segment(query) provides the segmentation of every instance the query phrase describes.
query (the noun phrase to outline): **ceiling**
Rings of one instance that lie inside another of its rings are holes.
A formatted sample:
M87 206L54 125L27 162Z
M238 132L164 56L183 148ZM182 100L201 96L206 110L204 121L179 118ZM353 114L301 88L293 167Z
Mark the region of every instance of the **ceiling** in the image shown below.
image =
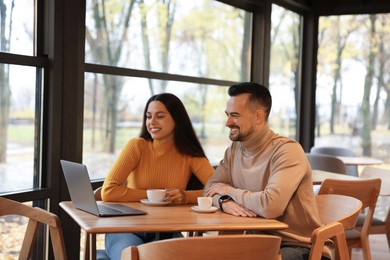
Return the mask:
M390 0L287 0L287 2L290 1L303 4L307 6L312 10L317 13L321 15L332 14L341 14L364 13L379 13L390 12Z

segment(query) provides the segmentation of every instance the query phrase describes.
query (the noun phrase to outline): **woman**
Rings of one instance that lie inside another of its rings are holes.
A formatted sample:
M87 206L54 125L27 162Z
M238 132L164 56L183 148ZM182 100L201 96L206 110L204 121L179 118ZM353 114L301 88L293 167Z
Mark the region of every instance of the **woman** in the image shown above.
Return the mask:
M205 185L214 170L207 159L193 128L183 103L174 94L164 93L152 96L146 104L140 137L132 139L127 143L105 180L102 189L102 200L107 201L139 201L146 198L146 190L153 188L167 188L166 200L176 204L196 203L197 197L202 196L203 190L185 190L192 173ZM119 233L117 234L107 234L105 240L106 253L112 259L120 259L121 251L128 246L137 245L155 240L155 233ZM179 232L173 236L182 236Z

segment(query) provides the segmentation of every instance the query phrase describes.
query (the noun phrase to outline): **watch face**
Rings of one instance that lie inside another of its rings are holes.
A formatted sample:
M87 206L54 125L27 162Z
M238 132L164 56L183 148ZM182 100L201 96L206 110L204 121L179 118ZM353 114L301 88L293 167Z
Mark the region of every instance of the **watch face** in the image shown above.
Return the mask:
M223 202L225 202L231 199L231 197L227 195L224 195L220 197L220 201Z

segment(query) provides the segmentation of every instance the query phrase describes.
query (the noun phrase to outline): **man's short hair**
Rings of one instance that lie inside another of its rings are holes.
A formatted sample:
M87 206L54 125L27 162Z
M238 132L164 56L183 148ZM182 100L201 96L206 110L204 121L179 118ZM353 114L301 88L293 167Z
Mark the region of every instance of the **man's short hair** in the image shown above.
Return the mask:
M252 104L256 109L261 108L266 112L266 118L267 120L272 106L272 98L269 90L264 86L260 84L253 82L243 82L231 86L229 87L228 92L229 96L237 96L241 94L246 94L244 93L250 94L249 101L251 106Z

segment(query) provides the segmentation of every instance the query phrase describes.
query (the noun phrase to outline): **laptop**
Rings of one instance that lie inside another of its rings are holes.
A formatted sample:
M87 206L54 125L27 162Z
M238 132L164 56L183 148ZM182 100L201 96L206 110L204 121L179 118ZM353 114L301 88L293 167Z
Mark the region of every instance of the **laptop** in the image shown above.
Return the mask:
M100 217L122 216L135 215L142 215L147 214L147 212L130 207L120 204L103 204L97 203L94 194L87 169L85 165L77 163L64 160L60 160L61 165L63 170L72 202L75 207L79 209Z

